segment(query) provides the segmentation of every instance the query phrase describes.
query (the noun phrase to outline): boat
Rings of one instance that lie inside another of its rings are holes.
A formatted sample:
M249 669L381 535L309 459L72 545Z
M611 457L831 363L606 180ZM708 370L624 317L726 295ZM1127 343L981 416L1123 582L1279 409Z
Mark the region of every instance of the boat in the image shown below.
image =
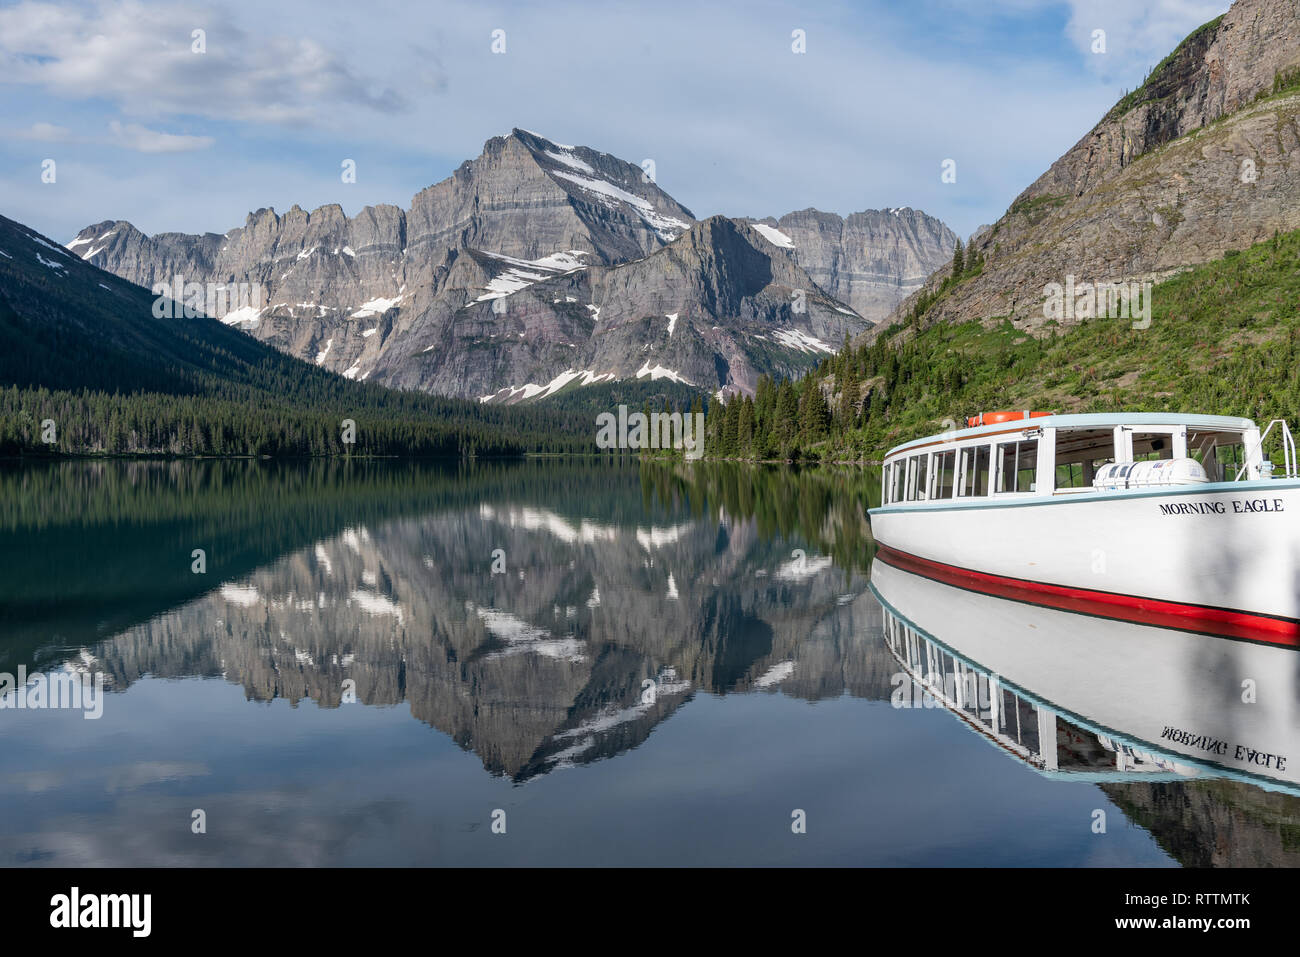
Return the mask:
M957 587L1062 610L1295 649L1300 647L1300 480L1293 437L1285 420L1275 420L1262 430L1250 418L1168 413L1059 414L1024 412L985 413L968 420L966 427L918 439L890 449L883 462L882 505L869 511L879 550L875 560ZM1280 475L1264 451L1270 435L1282 453Z
M1294 753L1300 734L1300 700L1295 693L1295 655L1288 649L1261 643L1229 641L1170 628L1097 617L1006 599L944 583L886 564L872 565L870 588L883 607L882 637L901 669L892 680L894 708L943 708L1005 754L1050 779L1084 781L1228 779L1300 796L1300 756Z

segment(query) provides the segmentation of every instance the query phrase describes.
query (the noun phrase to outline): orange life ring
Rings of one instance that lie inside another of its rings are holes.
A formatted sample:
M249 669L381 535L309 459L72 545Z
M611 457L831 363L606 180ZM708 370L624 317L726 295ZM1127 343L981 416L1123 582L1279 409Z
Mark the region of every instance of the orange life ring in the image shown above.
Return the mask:
M977 416L968 417L968 427L974 427L1037 417L1050 416L1052 412L1037 412L1025 410L1026 411L1000 411L981 413Z

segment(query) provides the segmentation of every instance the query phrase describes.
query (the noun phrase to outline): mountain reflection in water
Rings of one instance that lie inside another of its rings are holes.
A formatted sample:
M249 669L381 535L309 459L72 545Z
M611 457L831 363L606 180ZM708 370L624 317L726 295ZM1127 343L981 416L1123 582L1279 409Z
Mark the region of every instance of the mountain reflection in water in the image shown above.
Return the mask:
M871 473L538 461L470 464L61 463L0 471L0 671L103 671L111 691L97 722L68 711L0 710L0 744L10 763L0 789L0 859L9 864L858 863L887 864L1290 863L1295 851L1293 797L1199 770L1195 778L1054 780L979 744L945 710L891 707L903 665L867 576L874 548L864 510L877 493ZM1113 816L1108 835L1090 833L1091 812L1101 806ZM793 810L807 812L807 834L791 832ZM191 832L193 810L204 809L208 833ZM493 811L505 811L506 834L492 833Z

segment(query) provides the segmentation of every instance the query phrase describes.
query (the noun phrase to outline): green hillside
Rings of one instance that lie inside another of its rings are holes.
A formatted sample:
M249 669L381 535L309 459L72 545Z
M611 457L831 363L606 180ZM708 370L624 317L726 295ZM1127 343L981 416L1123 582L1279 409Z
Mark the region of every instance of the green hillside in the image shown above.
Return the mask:
M1297 230L1189 270L1154 287L1151 327L1136 330L1128 319L1092 319L1065 328L1050 322L1037 336L1014 328L1008 320L924 326L920 315L884 331L873 344L850 347L823 361L813 375L825 396L819 400L802 382L790 389L798 410L787 401L785 414L764 413L765 402L758 401L747 442L728 438L725 412L711 424L707 455L769 458L792 456L830 460L876 458L894 444L943 429L945 418L962 423L965 416L987 410L1029 408L1062 412L1173 411L1241 415L1265 422L1276 417L1300 420L1300 234ZM744 410L731 414L744 421Z

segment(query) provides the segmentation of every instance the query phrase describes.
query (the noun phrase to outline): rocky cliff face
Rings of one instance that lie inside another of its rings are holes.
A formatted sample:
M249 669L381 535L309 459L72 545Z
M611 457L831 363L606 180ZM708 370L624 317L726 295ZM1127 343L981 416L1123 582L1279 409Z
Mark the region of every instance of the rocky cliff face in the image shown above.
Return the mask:
M719 392L750 391L762 372L793 376L864 329L937 264L951 256L952 235L941 223L913 210L858 213L847 220L810 210L756 225L715 217L702 224L633 165L587 148L560 145L523 130L486 143L482 155L415 196L408 211L394 206L367 207L350 220L336 204L312 211L259 209L226 235L142 234L127 222L101 222L82 231L68 247L88 261L140 285L166 284L175 297L192 297L176 280L195 284L203 310L281 350L352 378L449 395L515 402L601 380L664 377Z
M788 253L773 246L751 227L720 216L700 223L667 247L645 258L611 267L593 266L540 282L502 301L473 302L453 313L445 326L421 333L442 346L428 351L437 390L487 395L492 379L510 384L493 397L502 400L556 391L572 381L636 378L665 378L728 393L752 392L761 373L795 376L867 325L861 317L824 294ZM496 370L464 383L474 365L466 357L496 339ZM562 365L561 374L548 381L548 372ZM404 378L390 374L391 380L403 385Z
M938 219L910 208L855 212L846 218L812 209L789 213L777 220L770 218L757 222L776 232L767 234L774 243L790 249L799 264L824 291L874 322L886 318L901 301L919 288L933 272L951 261L958 236Z
M1123 98L1097 125L1020 196L993 227L977 236L973 249L985 258L984 272L959 284L926 311L924 323L1009 316L1031 330L1044 324L1044 286L1073 276L1081 284L1158 278L1300 226L1300 174L1293 158L1300 143L1300 91L1294 85L1300 64L1300 5L1293 0L1238 0L1226 15L1198 29L1158 66L1141 88ZM904 318L916 303L910 297L881 328ZM926 285L933 293L950 271L943 268Z

